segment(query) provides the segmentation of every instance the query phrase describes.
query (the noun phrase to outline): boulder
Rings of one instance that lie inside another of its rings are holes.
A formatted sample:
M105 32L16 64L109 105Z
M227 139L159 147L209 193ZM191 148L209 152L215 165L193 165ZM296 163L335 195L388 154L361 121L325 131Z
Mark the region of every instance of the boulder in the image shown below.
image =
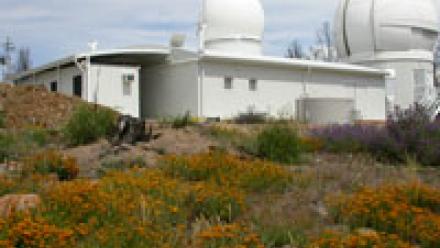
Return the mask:
M41 204L41 200L39 196L34 194L19 195L9 194L11 195L6 195L0 198L0 218L6 218L10 216L15 212L21 212L36 208Z

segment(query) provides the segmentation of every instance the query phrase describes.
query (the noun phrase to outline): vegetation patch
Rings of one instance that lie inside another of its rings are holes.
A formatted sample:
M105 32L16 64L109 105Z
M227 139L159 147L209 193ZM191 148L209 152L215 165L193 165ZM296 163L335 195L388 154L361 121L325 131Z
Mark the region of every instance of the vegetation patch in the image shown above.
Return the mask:
M62 181L75 179L79 173L79 168L75 159L71 157L64 156L56 151L52 150L50 150L43 152L39 153L25 159L24 162L24 166L22 172L24 177L28 177L32 175L39 174L43 175L48 174L54 173L57 175L58 179Z
M391 185L384 185L378 188L365 187L351 196L344 195L334 198L330 202L334 213L335 221L349 225L352 229L363 228L367 228L399 237L399 239L408 242L415 241L418 246L425 248L440 247L440 191L425 185L418 183L413 184Z
M253 192L266 192L270 191L281 192L285 191L296 180L294 174L282 166L268 162L257 160L242 160L235 156L219 152L188 156L167 156L162 161L163 167L167 174L171 176L191 181L207 181L222 186L232 186Z
M114 132L116 123L117 114L113 111L107 108L101 107L96 105L92 106L84 104L80 104L75 110L65 126L63 130L65 136L70 145L78 145L87 144L95 141L101 138L110 136Z
M0 162L7 160L19 160L21 157L29 155L44 148L51 141L51 137L50 133L47 129L43 129L34 127L24 129L20 130L7 130L4 132L0 132Z
M372 230L366 231L359 231L352 234L344 234L336 232L328 232L323 235L323 237L317 240L310 245L310 248L377 248L381 247L386 248L413 248L417 247L410 244L399 239L397 235L382 233L377 232Z
M246 226L234 223L235 224L222 225L218 225L212 226L201 232L197 236L195 243L195 247L200 248L211 248L234 247L259 248L264 247L258 235L249 230Z
M371 154L378 159L382 161L397 163L403 163L409 159L415 159L424 166L436 166L440 165L440 126L440 121L431 121L430 111L423 106L418 105L407 110L396 110L396 114L390 117L385 127L364 126L354 125L334 126L313 131L314 136L322 139L325 145L325 149L332 152L366 152Z
M302 143L297 130L294 128L287 125L279 125L272 125L267 127L257 136L255 148L256 148L256 155L262 158L277 162L289 164L296 163L300 160L301 155L303 151Z

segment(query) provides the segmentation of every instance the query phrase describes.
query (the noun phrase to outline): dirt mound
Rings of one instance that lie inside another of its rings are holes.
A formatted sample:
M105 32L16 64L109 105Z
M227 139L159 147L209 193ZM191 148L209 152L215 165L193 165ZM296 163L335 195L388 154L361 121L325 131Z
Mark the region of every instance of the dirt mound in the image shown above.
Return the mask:
M6 123L6 126L10 128L21 128L31 126L39 126L47 128L58 128L68 119L76 105L78 105L81 101L80 99L66 96L58 93L49 92L44 86L22 86L0 85L0 111L4 111Z

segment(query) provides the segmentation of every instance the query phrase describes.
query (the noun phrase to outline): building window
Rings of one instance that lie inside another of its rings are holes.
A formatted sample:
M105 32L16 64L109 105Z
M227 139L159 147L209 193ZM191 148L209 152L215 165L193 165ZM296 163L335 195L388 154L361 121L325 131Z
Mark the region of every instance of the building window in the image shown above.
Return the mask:
M132 94L132 86L134 82L135 78L134 74L124 74L122 75L122 79L123 95L126 96L131 96Z
M258 81L255 79L250 79L249 82L249 90L252 91L256 91L258 86L257 87Z
M426 95L427 85L427 75L426 70L422 69L417 69L415 70L414 71L414 80L415 84L414 93L414 100L415 102L419 102L423 100L424 99Z
M50 91L53 92L57 92L58 90L58 85L57 81L54 81L50 83Z
M225 89L229 90L233 88L233 78L231 77L225 77L224 82L224 89Z

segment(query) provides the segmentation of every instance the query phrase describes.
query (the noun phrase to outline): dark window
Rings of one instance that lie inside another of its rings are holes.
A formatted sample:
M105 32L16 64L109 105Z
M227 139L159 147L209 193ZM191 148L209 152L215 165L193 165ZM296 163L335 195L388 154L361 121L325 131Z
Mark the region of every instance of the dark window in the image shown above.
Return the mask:
M224 89L232 89L233 87L233 78L231 77L225 77L224 82Z
M50 91L53 92L57 92L58 90L58 85L57 81L54 81L50 83Z
M252 91L256 91L258 86L257 87L257 82L259 82L255 79L250 79L249 82L249 90Z
M73 77L73 95L78 97L82 97L82 76L80 75Z

